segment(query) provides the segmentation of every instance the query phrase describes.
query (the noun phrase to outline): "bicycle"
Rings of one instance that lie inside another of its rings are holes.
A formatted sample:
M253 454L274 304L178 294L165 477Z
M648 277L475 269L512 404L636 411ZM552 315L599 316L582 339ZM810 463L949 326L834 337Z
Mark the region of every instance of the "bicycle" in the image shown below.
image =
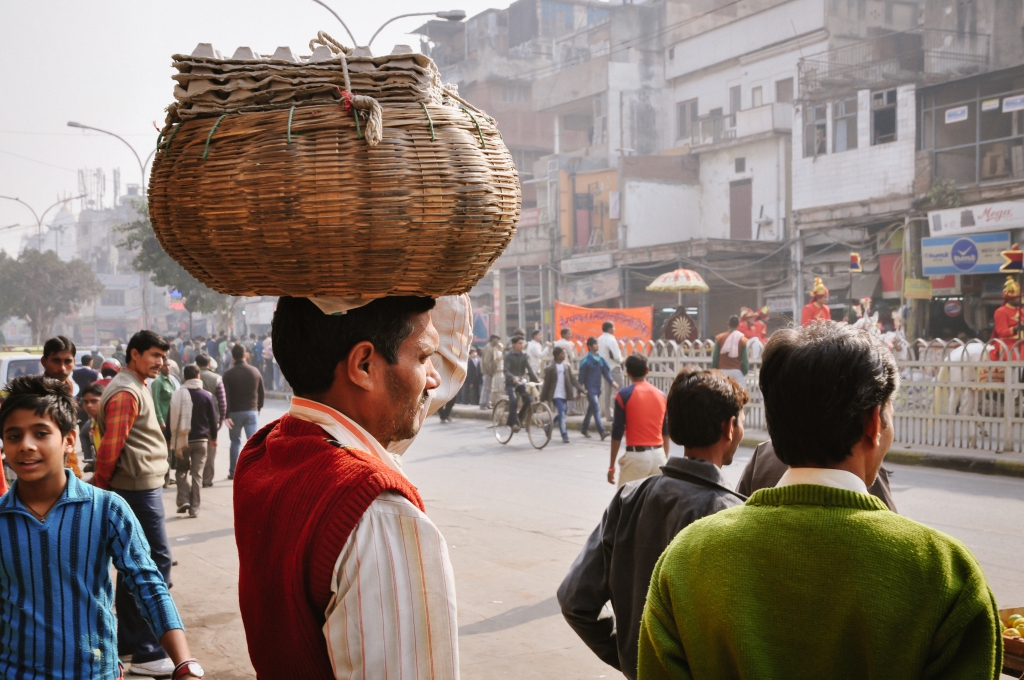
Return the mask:
M538 450L543 448L547 445L551 438L554 420L554 416L550 407L539 399L541 382L526 382L526 389L531 401L527 410L520 413L520 428L525 428L531 445ZM508 414L509 401L506 397L499 400L493 408L492 413L492 425L497 441L502 444L508 444L515 432L508 424Z

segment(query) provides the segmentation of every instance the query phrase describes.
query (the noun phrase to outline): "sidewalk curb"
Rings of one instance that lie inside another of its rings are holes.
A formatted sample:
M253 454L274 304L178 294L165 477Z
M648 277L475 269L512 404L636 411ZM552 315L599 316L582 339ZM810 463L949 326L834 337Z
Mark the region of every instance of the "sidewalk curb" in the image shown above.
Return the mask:
M938 468L981 474L994 475L1019 478L1024 478L1024 462L993 459L984 459L952 454L947 455L900 449L891 449L886 456L886 461L896 464ZM487 421L491 420L491 411L477 408L457 408L452 411L453 418ZM744 447L754 448L766 439L760 438L745 438L740 445ZM580 427L580 421L569 420L566 428L578 431Z

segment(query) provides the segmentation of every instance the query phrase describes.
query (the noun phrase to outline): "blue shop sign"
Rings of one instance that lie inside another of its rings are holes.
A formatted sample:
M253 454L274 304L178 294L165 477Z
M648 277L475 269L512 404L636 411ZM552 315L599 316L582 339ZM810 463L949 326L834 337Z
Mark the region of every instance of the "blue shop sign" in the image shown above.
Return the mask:
M1004 260L1000 253L1010 247L1010 236L1008 232L977 234L948 237L926 238L922 239L922 253L923 275L928 276L939 276L953 274L973 274L998 273Z

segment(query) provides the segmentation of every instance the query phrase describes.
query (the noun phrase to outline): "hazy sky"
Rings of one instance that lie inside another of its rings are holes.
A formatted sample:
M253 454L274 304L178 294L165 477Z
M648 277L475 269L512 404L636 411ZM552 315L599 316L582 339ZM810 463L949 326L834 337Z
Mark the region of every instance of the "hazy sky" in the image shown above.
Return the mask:
M154 146L158 133L152 123L163 126L165 107L173 101L171 54L191 52L198 42L210 42L226 56L243 44L261 53L271 53L277 46L290 45L296 53L308 53L307 42L323 29L345 44L351 44L346 33L329 12L311 0L187 0L157 2L153 0L0 0L0 195L19 197L41 212L60 197L77 195L77 169L102 167L107 173L107 203L112 192L111 169L120 167L122 185L140 182L138 164L128 148L112 137L66 127L69 120L109 130L127 139L144 160ZM436 4L428 0L325 0L343 19L361 43L365 43L381 23L398 14L463 8L471 16L491 6L506 7L509 0L444 0ZM22 234L36 226L31 211L14 202L0 199L0 248L16 253ZM418 38L406 34L427 19L409 18L393 22L373 43L375 54L389 53L395 43L409 44L418 50ZM18 223L25 228L4 229ZM57 212L52 210L44 224Z

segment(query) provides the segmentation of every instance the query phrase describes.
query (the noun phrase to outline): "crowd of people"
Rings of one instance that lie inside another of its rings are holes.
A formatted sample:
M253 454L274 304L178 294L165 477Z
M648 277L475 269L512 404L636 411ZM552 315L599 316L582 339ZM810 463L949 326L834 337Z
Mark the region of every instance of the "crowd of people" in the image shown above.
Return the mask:
M0 415L5 474L0 477L0 514L8 513L11 519L0 530L0 558L7 569L0 568L0 594L6 602L18 601L25 618L3 618L4 639L34 641L33 646L0 645L0 677L119 678L124 671L124 656L133 675L182 678L203 676L198 661L190 656L179 615L170 594L172 561L165 529L163 488L177 484L177 512L194 519L200 515L202 487L212 487L218 430L226 425L231 442L230 480L244 438L252 437L265 395L262 372L249 363L250 348L263 350L266 338L229 342L220 374L211 369L219 364L205 352L212 349L223 361L224 347L162 336L145 329L105 360L95 349L76 362L77 346L65 336L52 337L43 345L41 375L16 378L4 389ZM55 618L49 588L34 590L38 577L60 588L61 601L72 605ZM70 550L71 560L55 560L49 557ZM111 563L118 572L112 583L108 576ZM102 361L101 373L91 367L96 359Z
M423 499L403 470L402 457L427 417L453 400L478 360L481 379L502 380L507 398L529 402L523 383L536 382L561 414L575 393L587 393L588 412L602 437L612 437L608 481L619 489L556 593L566 620L598 657L630 678L998 677L1002 642L995 601L978 562L961 542L897 514L882 463L894 437L892 399L900 381L893 355L877 337L845 324L825 322L775 332L766 345L759 376L770 439L757 449L735 490L722 475L743 440L746 389L724 370L687 367L676 376L667 395L648 383L646 358L612 353L613 325L589 340L576 377L565 344L533 351L522 333L474 353L468 297L390 297L336 313L330 302L282 297L274 315L274 356L294 393L287 414L253 436L249 427L263 402L262 378L241 342L230 347L231 368L220 373L204 352L183 367L180 387L168 357L173 343L148 330L137 333L125 348L125 365L104 384L83 372L75 379L73 342L54 337L43 350L44 376L18 378L7 386L0 412L5 461L16 478L0 503L0 601L16 604L18 615L0 615L0 639L32 642L0 645L0 673L8 677L121 678L125 653L135 674L180 678L202 677L171 595L171 564L161 496L173 463L179 511L198 516L210 451L222 424L230 429L240 608L251 660L259 677L459 677L456 584L444 537L425 513ZM607 391L612 431L602 425L601 395ZM500 350L501 373L483 370Z

